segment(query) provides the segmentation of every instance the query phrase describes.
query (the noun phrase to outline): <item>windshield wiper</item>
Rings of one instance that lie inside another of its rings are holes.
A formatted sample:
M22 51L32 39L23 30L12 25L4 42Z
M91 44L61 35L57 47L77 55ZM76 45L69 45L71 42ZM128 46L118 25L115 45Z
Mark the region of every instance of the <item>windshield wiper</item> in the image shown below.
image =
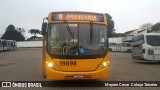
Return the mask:
M74 39L74 35L70 28L68 24L65 25L72 39L73 37Z
M68 24L68 23L65 25L70 35L73 40L73 46L74 44L74 34L71 30Z

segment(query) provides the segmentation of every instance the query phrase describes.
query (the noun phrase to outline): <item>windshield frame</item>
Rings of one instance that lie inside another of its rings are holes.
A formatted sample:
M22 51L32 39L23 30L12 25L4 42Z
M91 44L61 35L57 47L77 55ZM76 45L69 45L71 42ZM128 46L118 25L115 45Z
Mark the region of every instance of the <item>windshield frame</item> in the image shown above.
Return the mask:
M79 36L79 30L80 32L79 28L79 24L92 24L90 23L79 23L73 22L75 23L52 23L48 24L47 35L46 39L47 41L46 45L47 43L46 47L47 53L53 58L68 59L91 59L100 58L104 58L108 52L108 30L105 24L98 24L94 23L97 25L104 25L105 26L106 34L106 41L107 39L106 44L106 49L105 53L101 54L97 54L89 55L90 54L86 55L83 55L79 54L80 50L79 52L79 48L78 49L78 55L72 55L66 54L68 55L62 54L54 54L49 51L48 44L48 38L50 33L51 35L51 28L53 24L67 24L65 25L70 24L77 24L78 25L77 29L78 27L78 47L79 47L79 41L80 43Z

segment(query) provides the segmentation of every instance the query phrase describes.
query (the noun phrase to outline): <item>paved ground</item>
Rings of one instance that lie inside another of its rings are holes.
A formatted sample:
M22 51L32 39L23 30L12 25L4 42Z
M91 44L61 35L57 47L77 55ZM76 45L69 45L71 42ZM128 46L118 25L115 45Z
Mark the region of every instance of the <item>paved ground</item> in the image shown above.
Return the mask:
M41 64L42 50L40 49L19 49L15 51L12 51L0 52L0 81L44 81L46 80L41 77ZM109 77L108 81L160 81L160 63L154 62L140 62L132 59L130 53L122 53L112 52L111 55L110 65L109 72ZM146 90L147 88L120 88L114 87L116 88L98 87L58 87L52 88L54 87L50 87L46 88L23 88L24 89L33 89L35 90L40 89L44 89L51 90L49 89L60 90L103 90L110 89L112 90L115 89L117 90L122 89L120 90L129 89L133 90L138 89L144 89ZM5 88L6 90L11 90L15 89L15 90L19 89L23 89L21 88ZM148 88L150 89L159 89L157 88ZM1 88L0 89L0 90L4 90L4 88Z

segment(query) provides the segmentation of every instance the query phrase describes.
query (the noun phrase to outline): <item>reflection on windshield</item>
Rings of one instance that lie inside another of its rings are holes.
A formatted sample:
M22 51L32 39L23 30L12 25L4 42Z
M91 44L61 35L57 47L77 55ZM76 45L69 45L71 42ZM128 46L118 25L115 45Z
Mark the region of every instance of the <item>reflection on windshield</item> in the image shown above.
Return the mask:
M60 54L67 55L90 55L101 54L105 54L107 49L106 29L104 25L93 24L93 27L92 34L90 34L91 31L90 26L92 25L88 24L67 24L69 25L63 24L53 24L51 25L50 26L50 30L48 32L48 50L51 54L55 54L62 55ZM92 35L92 39L91 37L90 35Z
M150 36L147 36L146 40L147 38L147 44L151 45L152 46L160 46L160 36L156 35L158 36L152 35L148 35Z

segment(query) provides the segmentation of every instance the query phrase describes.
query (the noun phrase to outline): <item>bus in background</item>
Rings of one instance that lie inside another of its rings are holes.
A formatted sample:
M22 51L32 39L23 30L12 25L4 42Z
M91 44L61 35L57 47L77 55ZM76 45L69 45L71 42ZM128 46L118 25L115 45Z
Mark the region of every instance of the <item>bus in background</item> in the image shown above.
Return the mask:
M129 52L127 53L131 52L131 43L109 43L109 51L116 51L125 52Z
M2 42L5 40L1 39L0 40L0 51L3 51L3 46Z
M0 39L0 51L14 50L16 50L17 46L16 41L14 40L10 40Z
M2 45L3 43L3 51L5 51L9 50L9 42L7 40L3 40Z
M43 19L42 27L43 43L43 50L42 71L42 76L48 80L63 80L84 79L107 79L108 77L109 55L108 48L108 44L107 27L106 29L107 23L105 14L86 12L51 12L48 17ZM47 20L47 22L43 21Z
M146 34L134 36L132 39L132 58L135 59L151 60L154 61L160 61L160 33L146 33Z

